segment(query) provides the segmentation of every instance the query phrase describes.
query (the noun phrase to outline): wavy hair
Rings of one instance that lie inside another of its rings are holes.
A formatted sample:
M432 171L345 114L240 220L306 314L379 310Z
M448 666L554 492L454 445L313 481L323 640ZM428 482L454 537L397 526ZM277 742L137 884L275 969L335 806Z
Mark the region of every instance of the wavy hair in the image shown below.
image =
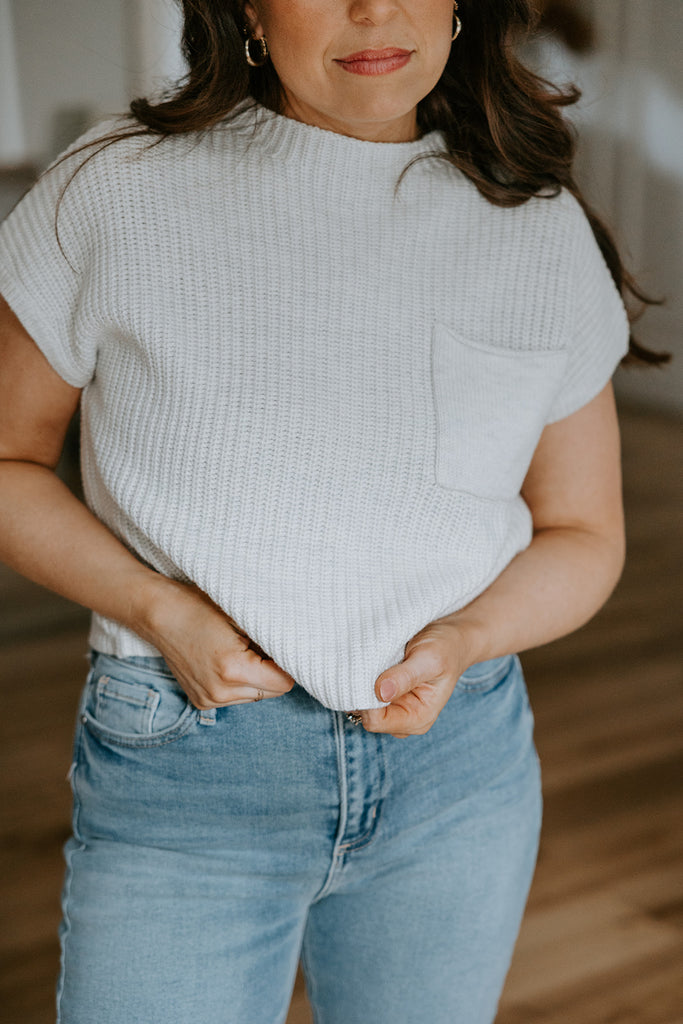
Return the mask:
M443 131L448 151L443 156L469 178L488 202L504 207L518 206L534 196L553 197L566 188L582 206L620 294L631 308L628 316L633 323L648 305L662 302L645 295L625 268L609 229L585 200L573 176L576 134L561 112L581 97L577 87L561 90L526 67L518 56L519 42L537 27L540 13L532 0L459 0L464 30L458 44L453 46L441 78L431 92L418 103L417 120L421 134L436 129ZM284 93L272 62L253 69L245 60L244 45L248 34L243 0L179 0L183 15L182 50L189 70L172 91L156 99L136 98L130 105L130 124L83 147L101 144L76 170L105 147L126 136L151 135L153 144L175 135L206 131L226 119L237 105L250 97L278 114L284 111ZM664 363L671 356L645 348L631 335L625 363Z

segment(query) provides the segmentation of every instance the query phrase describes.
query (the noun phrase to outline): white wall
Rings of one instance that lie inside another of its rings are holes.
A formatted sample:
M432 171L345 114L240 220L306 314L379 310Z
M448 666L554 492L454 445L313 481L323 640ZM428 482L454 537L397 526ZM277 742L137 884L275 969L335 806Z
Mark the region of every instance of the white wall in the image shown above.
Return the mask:
M163 86L170 80L175 80L182 76L185 66L180 53L179 41L182 22L179 5L172 0L126 0L129 11L129 24L134 47L132 51L135 71L131 79L131 86L136 95L147 95Z
M20 94L12 11L10 0L0 0L0 164L7 166L16 166L26 161L27 152Z
M83 117L95 117L125 109L128 99L128 61L123 0L12 0L24 124L28 154L40 165L53 154L59 141L57 119L68 111L83 111Z
M541 55L550 78L576 81L585 94L573 115L580 129L579 177L586 194L612 227L629 268L648 292L667 298L665 307L648 309L635 332L648 347L672 351L674 359L669 367L649 370L619 369L615 381L618 395L633 402L655 406L675 412L683 412L683 63L679 54L683 36L683 0L582 0L581 4L596 24L598 46L594 53L579 58L549 44Z
M683 66L680 49L683 42L683 3L679 0L657 0L643 5L642 0L626 0L621 42L622 65L618 83L622 100L622 133L615 152L615 193L617 222L633 258L634 267L644 285L667 300L665 306L647 311L637 331L651 347L668 349L674 353L673 363L665 369L647 373L620 372L617 382L621 395L683 412ZM602 8L604 0L594 6Z
M90 122L108 114L125 111L133 95L147 94L169 76L183 71L177 44L179 19L174 0L0 0L11 5L15 32L16 54L27 155L40 166L50 157L65 135L80 129L79 120Z

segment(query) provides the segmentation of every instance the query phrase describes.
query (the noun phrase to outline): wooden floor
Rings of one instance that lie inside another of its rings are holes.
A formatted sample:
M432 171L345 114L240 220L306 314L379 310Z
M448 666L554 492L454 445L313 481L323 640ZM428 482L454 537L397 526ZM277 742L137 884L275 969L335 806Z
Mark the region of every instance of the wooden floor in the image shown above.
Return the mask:
M505 1024L683 1024L683 644L680 625L683 606L683 542L680 525L683 502L683 424L631 412L623 418L625 482L629 543L629 564L615 595L596 619L576 635L524 657L537 724L537 741L544 769L545 823L537 874L497 1022ZM32 609L22 629L0 631L0 674L2 698L3 814L0 883L4 922L1 932L0 1020L5 1024L50 1024L58 956L55 936L62 867L60 849L68 831L69 795L66 779L75 702L85 674L85 641L81 620L63 613L38 615L43 597L28 589ZM310 1022L303 985L298 979L287 1024ZM11 608L3 609L15 624L22 586L13 581ZM41 636L41 621L51 632Z

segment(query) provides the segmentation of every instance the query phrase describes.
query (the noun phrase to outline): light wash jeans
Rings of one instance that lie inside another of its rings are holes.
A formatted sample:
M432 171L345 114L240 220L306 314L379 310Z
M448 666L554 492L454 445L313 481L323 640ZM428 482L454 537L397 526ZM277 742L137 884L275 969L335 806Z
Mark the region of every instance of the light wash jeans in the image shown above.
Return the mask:
M538 761L532 739L533 721L518 658L509 656L478 664L465 673L435 725L426 735L400 739L368 733L340 712L327 710L298 686L282 697L202 713L190 705L161 658L118 659L94 653L79 712L72 777L74 797L73 837L67 842L58 1002L60 1024L278 1024L285 1020L300 956L316 1024L489 1024L494 1019L536 860L541 807Z

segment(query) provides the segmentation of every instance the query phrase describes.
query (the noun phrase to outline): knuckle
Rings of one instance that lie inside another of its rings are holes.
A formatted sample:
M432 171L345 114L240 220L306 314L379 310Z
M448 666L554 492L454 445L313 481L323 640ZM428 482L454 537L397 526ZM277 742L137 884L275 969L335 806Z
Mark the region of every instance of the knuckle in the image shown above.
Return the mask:
M432 727L434 723L433 720L426 723L415 722L410 725L402 735L404 737L416 735L425 735Z
M234 656L227 654L223 654L218 660L215 668L215 672L218 679L224 685L230 683L234 669Z
M431 652L430 661L430 669L436 677L443 675L448 669L448 660L446 655L442 648L436 648Z
M202 711L211 709L216 706L214 702L213 704L210 699L202 698L202 699L193 701L194 707L198 710Z
M434 639L424 640L421 646L422 664L423 670L433 676L441 675L446 669L447 658L443 646L438 643Z
M376 722L370 722L365 725L366 731L377 733L386 732L387 728L380 723Z

